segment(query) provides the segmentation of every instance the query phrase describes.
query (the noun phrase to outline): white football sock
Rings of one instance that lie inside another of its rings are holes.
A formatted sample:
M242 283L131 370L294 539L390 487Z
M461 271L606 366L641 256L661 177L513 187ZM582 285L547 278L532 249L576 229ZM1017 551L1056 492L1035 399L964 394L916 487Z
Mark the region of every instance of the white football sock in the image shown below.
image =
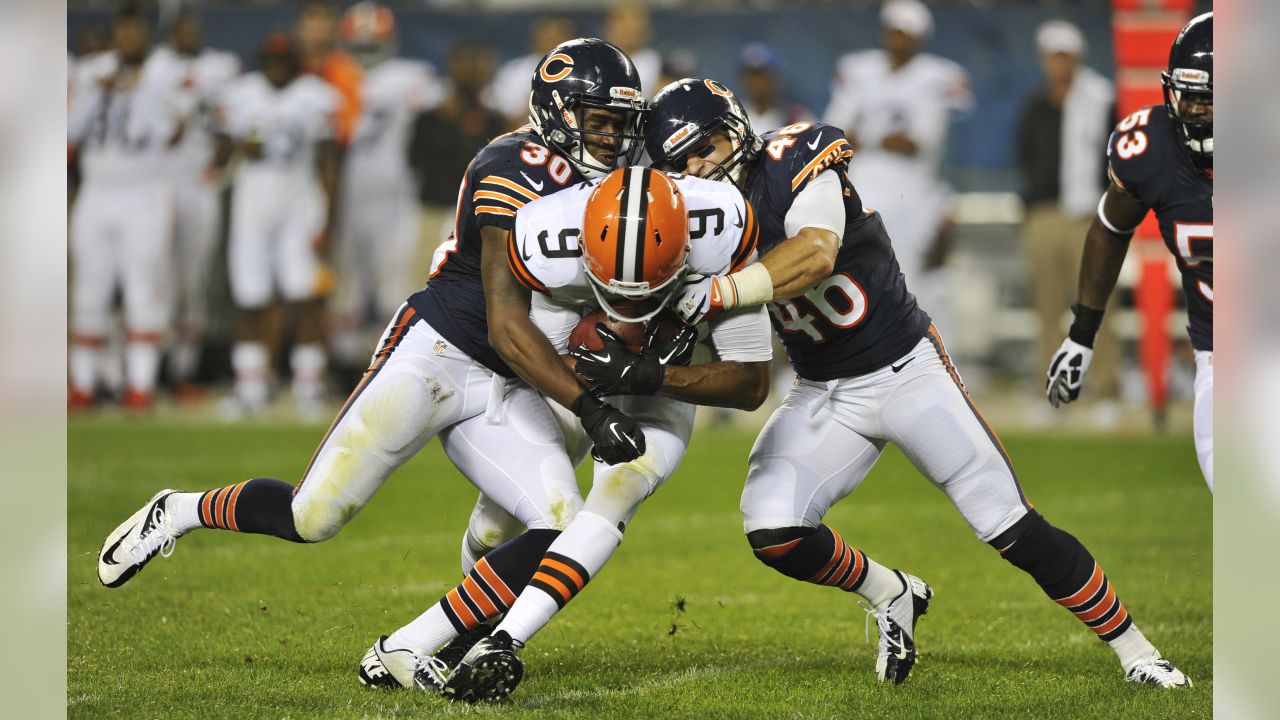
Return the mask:
M1139 659L1159 655L1158 651L1145 637L1135 624L1131 624L1129 628L1119 636L1109 641L1108 645L1115 651L1120 661L1122 668L1127 669Z
M78 341L73 339L70 346L68 360L68 372L70 385L76 390L87 395L94 395L97 376L98 360L101 345L99 341Z
M865 578L856 592L868 601L872 606L881 611L885 610L890 602L905 590L903 582L894 571L876 562L864 554L867 566Z
M585 510L578 513L564 532L552 543L547 552L566 556L580 564L588 573L588 581L601 570L621 542L622 534L613 523L601 516ZM542 590L535 588L526 588L519 596L497 629L506 631L520 647L525 644L560 610L556 600Z
M199 492L179 492L169 496L165 503L166 510L169 516L169 521L175 529L182 533L186 533L203 526L199 518L199 499L205 493Z
M264 343L239 341L234 344L232 352L232 365L236 375L235 393L238 399L252 407L260 407L266 404L268 397L268 374L269 354Z
M388 649L408 649L419 655L432 655L448 642L454 639L458 634L438 602L437 602L413 621L391 634L385 644Z
M127 387L141 393L149 394L154 393L160 361L160 351L157 341L153 339L131 339L127 343L125 349L125 366Z

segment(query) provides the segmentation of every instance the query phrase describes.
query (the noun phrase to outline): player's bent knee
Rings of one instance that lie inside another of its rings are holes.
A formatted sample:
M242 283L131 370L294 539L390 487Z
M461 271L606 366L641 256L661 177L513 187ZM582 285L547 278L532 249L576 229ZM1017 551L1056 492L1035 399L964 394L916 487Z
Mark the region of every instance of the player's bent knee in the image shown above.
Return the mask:
M1093 559L1078 539L1069 533L1052 525L1036 511L1032 510L1012 526L990 542L1008 562L1031 575L1036 582L1052 596L1063 586L1078 587L1082 581L1076 582L1082 574L1086 577L1092 571Z

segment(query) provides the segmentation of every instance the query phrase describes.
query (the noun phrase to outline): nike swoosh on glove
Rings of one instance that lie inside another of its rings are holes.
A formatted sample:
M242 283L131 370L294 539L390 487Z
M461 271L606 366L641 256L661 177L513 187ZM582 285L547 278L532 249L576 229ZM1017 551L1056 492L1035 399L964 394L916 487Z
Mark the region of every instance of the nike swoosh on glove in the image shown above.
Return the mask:
M684 279L682 288L674 303L675 312L689 325L695 325L699 322L715 315L726 307L724 291L726 282L722 276L705 276L698 274L691 274Z
M1067 338L1053 356L1047 373L1046 388L1046 396L1053 407L1072 402L1079 397L1083 380L1091 361L1093 350Z
M665 375L665 368L658 353L644 352L640 355L633 354L621 339L604 325L597 325L594 330L602 342L601 350L590 350L583 346L575 347L570 353L576 360L576 371L588 381L588 386L594 395L653 395L660 389Z
M674 365L687 366L691 363L698 340L698 329L686 324L682 324L677 334L673 337L665 341L659 340L658 335L664 327L660 318L651 321L644 340L643 355L654 354L663 366Z
M584 429L593 440L592 456L597 460L612 465L630 461L642 455L646 449L645 437L639 425L619 410L595 397L588 392L583 392L569 409L580 419Z

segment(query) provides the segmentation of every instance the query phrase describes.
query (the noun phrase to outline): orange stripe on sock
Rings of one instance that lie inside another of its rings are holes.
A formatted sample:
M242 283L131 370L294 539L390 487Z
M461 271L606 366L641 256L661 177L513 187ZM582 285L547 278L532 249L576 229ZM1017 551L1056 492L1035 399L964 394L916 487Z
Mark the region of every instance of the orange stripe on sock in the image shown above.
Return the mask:
M568 587L563 584L558 578L543 572L537 572L532 578L532 580L537 580L555 589L561 596L565 603L569 602L573 596L573 594Z
M486 618L495 616L498 612L497 608L487 596L483 590L469 574L464 579L461 585L463 589L470 597L476 605L485 614Z
M852 554L849 547L845 546L841 563L831 575L826 584L835 585L844 574L852 562Z
M200 512L202 521L206 527L214 527L210 511L211 499L215 491L207 491L204 495L201 501Z
M753 551L757 557L762 559L773 560L785 555L795 548L804 538L798 538L789 542L763 548L756 549Z
M446 594L446 598L450 606L461 621L469 629L479 626L480 622L466 605L457 592L455 587Z
M1104 616L1118 601L1113 587L1109 586L1107 591L1102 600L1089 610L1078 612L1076 614L1077 618L1086 623L1094 621Z
M1094 570L1090 578L1082 588L1072 595L1065 598L1054 600L1061 605L1069 608L1081 604L1097 593L1105 577L1104 573L1095 560Z
M806 581L813 583L820 584L822 579L828 574L830 570L841 558L843 554L844 542L839 534L832 531L836 544L831 558L825 566L817 573Z
M577 591L580 591L585 585L586 580L575 570L567 565L558 561L547 558L543 558L540 568L551 568L559 571L565 574L576 586Z
M230 530L238 532L238 527L235 521L235 510L238 497L241 491L248 481L244 481L235 486L228 501L227 521Z
M210 502L209 515L212 521L212 526L222 529L226 529L219 521L219 508L222 497L227 488L223 487L214 491Z
M841 587L846 590L850 590L861 574L864 567L864 554L854 548L853 553L854 563L854 568L847 581Z
M1092 629L1099 635L1104 635L1114 630L1128 618L1127 611L1122 604L1112 619L1103 625Z
M515 602L516 596L491 567L484 558L477 562L474 569L484 578L491 588L496 592L503 603L509 607Z

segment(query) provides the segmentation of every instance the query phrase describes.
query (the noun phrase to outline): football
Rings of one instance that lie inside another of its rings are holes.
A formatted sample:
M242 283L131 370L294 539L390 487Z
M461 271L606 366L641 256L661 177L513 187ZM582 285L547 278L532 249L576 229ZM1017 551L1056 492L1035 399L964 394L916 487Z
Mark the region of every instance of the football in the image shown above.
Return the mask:
M584 316L574 328L569 338L569 348L584 346L590 350L599 350L604 345L595 332L595 326L602 324L616 334L627 346L630 351L639 354L642 350L644 338L648 327L648 323L620 322L612 319L601 309ZM681 327L681 321L669 312L663 312L651 321L662 323L658 338L665 340L674 337ZM612 304L622 314L640 315L652 309L652 301L622 301Z

